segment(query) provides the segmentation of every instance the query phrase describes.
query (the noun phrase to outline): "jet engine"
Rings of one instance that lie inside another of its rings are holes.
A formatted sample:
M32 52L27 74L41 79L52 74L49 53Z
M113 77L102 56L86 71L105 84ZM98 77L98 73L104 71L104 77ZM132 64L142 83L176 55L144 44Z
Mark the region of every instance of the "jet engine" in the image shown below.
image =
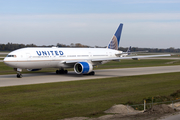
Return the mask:
M92 72L93 68L92 64L91 64L87 62L79 62L75 64L74 67L74 71L78 74L87 74L91 72Z

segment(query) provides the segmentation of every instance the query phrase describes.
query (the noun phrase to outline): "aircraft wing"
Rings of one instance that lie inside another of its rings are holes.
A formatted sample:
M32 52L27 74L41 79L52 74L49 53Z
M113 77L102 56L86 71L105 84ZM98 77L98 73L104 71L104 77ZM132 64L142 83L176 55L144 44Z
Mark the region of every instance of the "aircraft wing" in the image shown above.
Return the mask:
M124 57L120 57L108 58L94 59L86 59L78 60L64 61L64 63L73 63L85 61L93 61L91 62L100 61L108 61L115 60L128 59L134 59L143 58L154 57L158 57L171 56L170 54L165 54L161 55L152 55L140 56L136 56Z
M123 57L117 57L113 58L99 59L94 59L90 61L102 61L115 60L128 59L134 59L143 58L154 57L158 57L171 56L170 54L166 54L162 55L153 55L141 56L137 56Z
M124 52L116 54L117 55L129 54L128 55L130 54L141 53L149 52L147 51L136 51L134 52Z

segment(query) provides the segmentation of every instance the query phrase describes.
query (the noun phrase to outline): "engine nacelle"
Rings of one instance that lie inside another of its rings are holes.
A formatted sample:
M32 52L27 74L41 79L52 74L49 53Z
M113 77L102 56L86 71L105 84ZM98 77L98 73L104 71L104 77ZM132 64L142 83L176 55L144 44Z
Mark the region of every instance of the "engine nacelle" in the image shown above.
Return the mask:
M85 74L90 73L93 69L93 68L92 64L91 64L87 62L79 62L75 64L74 67L74 71L78 74Z
M29 71L38 71L42 69L40 69L26 69Z

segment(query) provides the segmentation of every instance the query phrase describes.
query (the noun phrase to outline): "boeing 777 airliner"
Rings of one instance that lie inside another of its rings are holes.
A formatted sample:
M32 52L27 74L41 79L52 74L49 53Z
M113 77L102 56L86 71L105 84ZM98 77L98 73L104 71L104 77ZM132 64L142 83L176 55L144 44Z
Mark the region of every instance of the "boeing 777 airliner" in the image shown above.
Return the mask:
M68 68L74 68L74 71L78 74L87 74L94 75L93 66L94 66L106 63L109 61L114 60L127 59L131 59L145 57L170 56L171 55L160 55L140 56L134 56L128 57L126 56L127 52L118 51L123 24L120 24L117 30L110 41L110 42L107 46L107 48L63 48L53 47L49 48L41 47L24 48L16 50L11 52L5 57L4 62L7 65L13 68L17 71L17 77L20 78L22 77L21 73L22 69L26 69L30 71L35 71L40 70L43 68L57 68L56 73L59 74L67 74L68 72L69 71L63 69Z

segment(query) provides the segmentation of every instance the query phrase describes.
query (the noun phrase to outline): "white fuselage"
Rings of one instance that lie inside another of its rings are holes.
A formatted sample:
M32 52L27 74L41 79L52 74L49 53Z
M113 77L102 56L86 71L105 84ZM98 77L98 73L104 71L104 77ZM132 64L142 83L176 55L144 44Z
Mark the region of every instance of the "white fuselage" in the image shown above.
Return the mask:
M39 47L35 47L33 48L24 48L16 50L8 54L8 56L4 58L4 63L11 67L16 68L29 69L48 68L65 68L74 67L74 64L66 64L66 62L71 61L84 61L91 62L92 66L93 65L103 64L103 62L92 62L89 60L98 59L102 59L118 57L115 55L123 52L122 51L112 50L114 49L98 48L59 48L55 47L49 48ZM103 61L107 62L106 60Z

